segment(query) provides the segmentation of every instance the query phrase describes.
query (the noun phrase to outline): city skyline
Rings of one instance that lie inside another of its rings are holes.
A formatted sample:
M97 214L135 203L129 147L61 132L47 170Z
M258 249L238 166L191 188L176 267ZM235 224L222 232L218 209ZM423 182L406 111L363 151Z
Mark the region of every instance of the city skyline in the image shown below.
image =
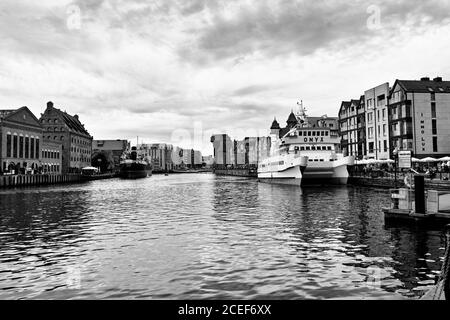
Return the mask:
M37 116L44 112L47 101L53 101L56 107L79 116L95 139L127 139L135 142L137 136L147 143L162 142L200 150L205 155L212 154L209 133L244 132L248 129L268 131L274 116L283 124L297 101L303 99L310 115L319 116L323 113L336 118L342 99L357 98L366 89L384 82L394 83L395 79L418 79L424 76L450 78L450 63L446 57L450 44L447 36L450 29L450 20L447 16L450 4L445 1L396 1L358 1L352 4L342 1L327 2L287 1L229 1L225 2L192 1L187 4L182 1L44 1L37 3L30 1L3 1L0 5L0 33L2 37L0 71L0 103L2 109L26 106ZM192 146L174 139L187 132L196 143ZM201 139L195 138L195 126L203 133ZM233 138L242 139L237 133Z

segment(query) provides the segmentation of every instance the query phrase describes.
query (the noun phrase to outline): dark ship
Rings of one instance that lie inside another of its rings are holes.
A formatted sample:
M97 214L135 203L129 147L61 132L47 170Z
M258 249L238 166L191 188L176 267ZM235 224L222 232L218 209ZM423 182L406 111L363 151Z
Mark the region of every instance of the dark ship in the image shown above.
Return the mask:
M138 159L137 155L137 151L136 147L132 147L130 154L126 154L120 163L120 167L119 176L124 179L134 179L145 178L152 175L152 168L149 162L145 160Z

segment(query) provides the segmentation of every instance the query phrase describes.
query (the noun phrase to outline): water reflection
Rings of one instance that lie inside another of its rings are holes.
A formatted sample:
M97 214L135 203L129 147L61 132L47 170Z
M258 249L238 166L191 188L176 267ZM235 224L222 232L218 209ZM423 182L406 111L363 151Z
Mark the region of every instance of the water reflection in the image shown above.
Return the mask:
M209 174L157 176L141 181L106 180L80 185L0 191L0 298L267 298L310 299L419 297L439 273L444 241L441 230L432 231L421 227L385 224L380 208L389 201L386 190L350 187L308 188L262 184L246 178L216 177Z

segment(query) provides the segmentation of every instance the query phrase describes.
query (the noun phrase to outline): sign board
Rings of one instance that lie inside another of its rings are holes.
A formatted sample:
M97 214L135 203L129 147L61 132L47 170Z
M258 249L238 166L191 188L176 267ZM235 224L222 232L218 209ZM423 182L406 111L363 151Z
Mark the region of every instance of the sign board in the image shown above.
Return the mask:
M405 168L409 169L412 167L411 160L411 151L399 151L398 154L398 167L401 168Z

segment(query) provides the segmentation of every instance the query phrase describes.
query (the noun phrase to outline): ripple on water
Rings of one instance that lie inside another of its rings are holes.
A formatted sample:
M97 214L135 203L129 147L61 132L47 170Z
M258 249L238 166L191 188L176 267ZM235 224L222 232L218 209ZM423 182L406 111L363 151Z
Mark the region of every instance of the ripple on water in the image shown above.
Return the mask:
M187 175L154 176L148 179L133 181L115 179L70 186L56 186L0 191L0 298L11 299L53 299L120 298L161 299L187 298L206 299L395 299L401 297L419 297L437 280L444 252L444 240L441 232L385 226L380 208L388 202L387 191L383 190L347 187L304 188L259 184L255 180L199 174Z

